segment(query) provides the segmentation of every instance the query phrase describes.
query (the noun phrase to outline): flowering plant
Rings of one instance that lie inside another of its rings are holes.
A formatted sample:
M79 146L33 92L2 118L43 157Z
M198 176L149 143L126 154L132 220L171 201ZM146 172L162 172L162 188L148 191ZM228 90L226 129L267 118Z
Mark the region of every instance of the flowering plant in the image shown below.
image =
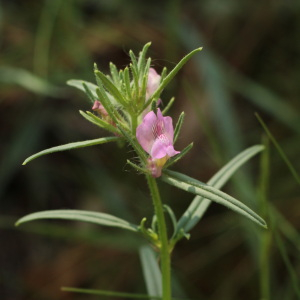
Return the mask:
M192 143L180 151L174 149L174 145L180 132L184 118L184 112L180 115L174 128L172 118L166 115L174 100L173 97L162 111L159 107L161 102L160 98L163 90L188 60L203 48L198 48L188 54L168 73L165 67L160 75L151 66L151 58L146 59L146 53L150 45L148 42L144 47L137 58L130 50L131 64L123 70L118 71L114 64L110 63L110 75L103 74L95 65L94 69L97 85L81 80L70 80L68 84L84 91L91 102L92 112L79 112L86 120L106 130L113 135L92 140L72 143L47 149L31 156L25 160L24 164L40 156L54 152L67 150L112 142L125 141L134 149L139 159L138 163L128 160L127 163L135 170L145 175L154 205L154 215L151 227L147 227L145 217L137 224L133 224L116 216L105 213L77 210L55 210L32 213L18 220L17 224L40 219L67 219L94 223L99 225L116 227L134 232L143 236L157 251L160 258L160 268L156 267L156 262L150 249L144 247L140 250L142 259L147 267L151 268L148 262L155 266L154 278L146 279L158 281L157 285L148 284L148 298L154 297L166 300L170 300L172 296L171 289L171 270L170 266L171 254L177 242L183 238L189 238L189 232L200 220L211 202L219 203L244 216L266 229L266 222L249 208L241 202L219 190L240 166L264 148L260 145L250 147L235 157L210 179L207 184L183 174L168 169L171 166L186 155L192 147ZM157 184L157 178L182 190L195 194L195 198L187 209L178 220L170 207L163 205ZM173 223L173 233L169 234L166 227L165 212L169 215Z

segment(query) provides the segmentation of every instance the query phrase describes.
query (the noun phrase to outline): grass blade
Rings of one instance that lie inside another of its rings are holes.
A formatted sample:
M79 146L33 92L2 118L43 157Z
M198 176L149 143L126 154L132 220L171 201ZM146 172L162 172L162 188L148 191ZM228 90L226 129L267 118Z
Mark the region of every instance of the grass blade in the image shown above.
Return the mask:
M268 136L270 140L271 140L279 154L283 160L285 162L291 173L299 185L300 183L300 177L290 161L278 143L275 138L270 131L258 113L255 114L255 115L263 128Z
M137 294L121 292L117 292L104 290L98 290L84 289L68 287L62 287L61 290L67 292L71 292L87 294L98 295L112 297L116 297L132 299L161 299L161 297L150 296L143 294Z
M25 89L37 94L42 95L54 97L61 97L66 91L62 88L58 87L51 84L45 80L24 69L10 67L2 66L0 68L0 82L12 84L17 84Z

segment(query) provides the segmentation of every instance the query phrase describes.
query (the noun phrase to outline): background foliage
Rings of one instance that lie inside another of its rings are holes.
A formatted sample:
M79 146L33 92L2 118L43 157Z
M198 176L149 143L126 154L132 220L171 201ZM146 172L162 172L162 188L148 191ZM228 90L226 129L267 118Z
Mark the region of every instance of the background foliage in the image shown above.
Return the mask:
M300 167L299 154L300 115L299 111L300 47L298 35L300 29L299 2L295 0L287 1L214 0L198 1L126 1L66 0L16 1L0 1L0 112L1 116L0 207L0 294L2 299L88 299L84 296L60 291L61 286L141 292L145 291L140 264L136 248L142 242L127 233L80 223L51 221L30 224L15 228L13 223L22 215L41 210L71 208L108 212L136 223L143 217L152 215L152 208L145 182L126 165L126 158L132 154L130 149L122 150L110 144L46 156L21 167L25 158L40 150L65 143L101 137L104 133L80 117L78 110L90 110L90 105L83 95L64 84L70 78L93 81L93 61L102 71L108 72L110 60L122 69L129 61L128 51L132 49L137 53L146 42L152 41L150 53L159 72L165 64L170 69L184 54L201 45L205 49L184 67L163 96L167 99L176 95L176 101L171 113L176 120L183 109L187 116L176 149L182 149L193 140L195 144L190 154L177 164L176 169L205 182L226 162L244 148L261 142L264 132L253 112L258 112L283 149L297 171ZM266 233L223 207L212 205L204 219L193 231L189 242L181 242L173 255L173 271L178 287L177 295L197 299L269 299L299 299L300 249L299 186L276 149L270 143L270 149L237 174L226 189L268 219L271 229ZM161 183L164 199L178 214L187 207L192 196Z

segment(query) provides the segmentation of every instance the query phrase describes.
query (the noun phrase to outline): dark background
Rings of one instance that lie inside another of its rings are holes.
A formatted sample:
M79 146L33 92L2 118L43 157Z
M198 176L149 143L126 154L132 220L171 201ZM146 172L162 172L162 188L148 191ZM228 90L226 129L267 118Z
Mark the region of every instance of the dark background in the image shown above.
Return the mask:
M146 293L137 250L141 240L132 234L76 222L56 221L35 222L15 228L14 224L17 219L32 212L51 209L73 208L108 212L138 224L144 216L151 218L152 206L144 179L126 164L126 159L133 156L130 148L118 148L115 143L44 156L24 166L20 165L27 156L44 149L69 142L98 138L107 134L82 118L77 110L91 110L90 105L83 94L64 84L69 79L81 79L93 82L93 62L106 74L111 60L121 69L129 63L129 49L137 53L147 41L153 41L149 53L158 72L166 65L169 70L188 52L200 46L205 48L187 63L163 94L163 99L169 100L174 94L176 101L170 113L175 120L183 109L187 115L176 149L181 150L193 140L195 146L189 154L173 168L205 182L226 162L248 146L261 143L264 132L253 112L260 114L296 169L300 168L299 152L300 116L299 110L300 74L300 4L297 0L283 1L219 0L171 1L72 0L20 1L0 1L0 155L0 299L102 299L98 297L61 292L59 287L64 286ZM223 207L213 204L203 219L191 233L191 241L182 241L174 251L172 269L180 290L179 296L194 299L262 299L265 291L270 291L270 299L300 299L298 280L300 269L299 251L300 245L298 230L300 226L299 186L275 148L270 144L269 176L263 177L259 157L255 158L235 176L224 190L244 202L267 219L271 229L266 233ZM177 216L181 214L194 197L161 183L164 202L172 206ZM263 197L268 201L268 210L262 208ZM261 281L268 286L261 290Z

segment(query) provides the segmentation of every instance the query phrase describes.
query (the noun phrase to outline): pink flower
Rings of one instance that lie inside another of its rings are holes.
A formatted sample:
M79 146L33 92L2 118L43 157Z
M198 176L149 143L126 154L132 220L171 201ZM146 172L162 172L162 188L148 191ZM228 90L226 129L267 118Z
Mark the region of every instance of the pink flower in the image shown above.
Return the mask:
M157 89L159 86L161 78L161 76L157 74L156 70L154 68L150 68L149 71L148 75L148 79L146 91L146 100L148 100L153 94Z
M148 162L148 167L151 171L153 177L157 177L161 176L161 172L162 168L168 159L173 156L181 152L175 150L173 146L173 139L174 133L172 121L172 117L163 117L163 116L159 108L157 110L157 115L152 111L151 111L145 115L141 124L137 127L136 134L137 139L140 144L145 151L151 155Z
M108 116L108 114L106 110L103 106L100 101L96 100L94 103L93 108L92 106L92 110L97 111L100 115L104 117Z

